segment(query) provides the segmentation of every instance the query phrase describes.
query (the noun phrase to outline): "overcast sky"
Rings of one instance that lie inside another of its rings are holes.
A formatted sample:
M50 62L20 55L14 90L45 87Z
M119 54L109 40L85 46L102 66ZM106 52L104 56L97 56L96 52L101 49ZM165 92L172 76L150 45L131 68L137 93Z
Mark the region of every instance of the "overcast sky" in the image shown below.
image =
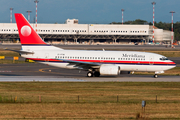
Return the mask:
M121 22L122 17L121 16L121 9L125 9L124 14L124 21L139 19L145 20L149 22L152 22L153 11L153 7L151 3L154 1L152 0L39 0L38 7L38 23L64 23L66 19L70 18L71 19L76 18L74 19L79 19L79 23L82 24L93 24L97 23L102 24L107 24L113 22ZM28 10L32 10L31 17L31 22L33 22L35 17L35 5L34 0L0 0L0 22L2 23L6 22L6 23L10 22L10 7L14 8L13 13L22 13L27 19L27 15L26 11ZM153 0L156 2L155 9L155 21L157 22L161 21L170 23L171 21L171 16L170 11L175 11L174 18L174 22L180 21L180 0ZM13 22L15 22L14 15L13 16Z

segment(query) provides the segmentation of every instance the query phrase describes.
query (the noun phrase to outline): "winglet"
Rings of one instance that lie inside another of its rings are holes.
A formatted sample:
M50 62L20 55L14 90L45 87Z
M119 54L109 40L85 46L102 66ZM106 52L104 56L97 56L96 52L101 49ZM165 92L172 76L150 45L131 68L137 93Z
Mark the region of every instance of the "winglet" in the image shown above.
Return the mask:
M46 45L46 44L36 32L31 26L24 16L23 15L19 13L15 13L15 17L19 33L20 39L22 45Z

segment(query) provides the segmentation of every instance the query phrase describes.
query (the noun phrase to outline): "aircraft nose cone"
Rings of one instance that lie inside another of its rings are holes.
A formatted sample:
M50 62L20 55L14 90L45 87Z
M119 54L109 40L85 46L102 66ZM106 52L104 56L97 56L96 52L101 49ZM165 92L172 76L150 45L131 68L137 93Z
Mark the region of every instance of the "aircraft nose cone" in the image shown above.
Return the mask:
M174 62L172 63L176 65L176 63Z
M170 62L174 65L176 65L176 63L172 61Z
M171 66L172 64L175 68L176 67L176 63L172 61L171 62Z

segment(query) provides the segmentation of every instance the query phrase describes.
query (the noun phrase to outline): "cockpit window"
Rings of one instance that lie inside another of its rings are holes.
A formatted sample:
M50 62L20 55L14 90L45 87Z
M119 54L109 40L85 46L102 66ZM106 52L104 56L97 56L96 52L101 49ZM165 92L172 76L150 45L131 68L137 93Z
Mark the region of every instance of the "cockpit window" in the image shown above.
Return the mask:
M160 58L160 60L164 60L162 61L167 60L169 59L165 57L164 57Z

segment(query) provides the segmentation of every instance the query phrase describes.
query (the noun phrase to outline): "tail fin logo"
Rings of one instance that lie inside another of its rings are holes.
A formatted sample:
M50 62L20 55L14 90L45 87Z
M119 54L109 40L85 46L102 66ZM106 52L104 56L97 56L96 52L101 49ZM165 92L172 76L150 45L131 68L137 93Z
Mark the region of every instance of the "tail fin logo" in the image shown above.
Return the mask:
M30 27L26 25L22 27L21 30L21 34L25 37L29 36L31 33L32 32Z
M23 15L19 13L15 13L15 17L16 21L19 34L20 40L22 45L47 45L36 32L31 26L24 16Z

